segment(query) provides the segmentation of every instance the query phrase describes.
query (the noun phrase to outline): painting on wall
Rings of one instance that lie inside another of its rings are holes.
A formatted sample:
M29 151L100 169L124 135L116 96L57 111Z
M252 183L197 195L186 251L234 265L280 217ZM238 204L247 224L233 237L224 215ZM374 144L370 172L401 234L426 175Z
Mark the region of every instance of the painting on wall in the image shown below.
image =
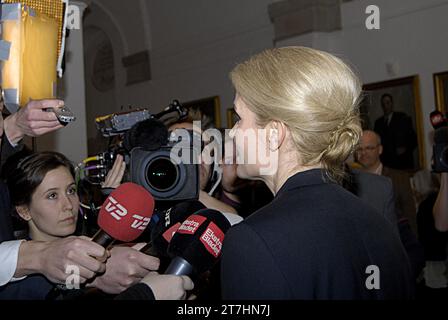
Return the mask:
M381 138L383 149L381 160L385 166L397 169L412 171L416 171L425 166L425 161L423 141L423 127L419 88L419 76L412 76L403 78L363 85L364 97L360 107L363 129L376 131Z
M212 127L219 128L221 127L220 106L220 99L218 95L211 97L193 101L180 103L189 110L189 118L193 120L201 120L201 128L208 128Z
M434 81L435 94L436 106L435 110L436 109L442 112L447 112L448 110L447 106L448 102L448 71L445 72L439 73L433 75Z

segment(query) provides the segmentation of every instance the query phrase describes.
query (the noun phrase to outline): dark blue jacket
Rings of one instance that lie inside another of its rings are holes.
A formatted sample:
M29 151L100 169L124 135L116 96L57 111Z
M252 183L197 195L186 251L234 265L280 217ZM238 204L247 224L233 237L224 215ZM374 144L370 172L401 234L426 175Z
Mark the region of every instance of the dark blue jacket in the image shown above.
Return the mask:
M324 182L322 170L317 169L298 173L287 180L270 204L257 211L241 223L231 228L226 235L223 246L222 265L222 291L224 299L253 299L257 300L270 299L408 299L414 297L414 293L409 262L398 235L393 226L370 206L337 184ZM372 265L378 266L380 273L379 289L367 289L366 282L371 274L367 268Z

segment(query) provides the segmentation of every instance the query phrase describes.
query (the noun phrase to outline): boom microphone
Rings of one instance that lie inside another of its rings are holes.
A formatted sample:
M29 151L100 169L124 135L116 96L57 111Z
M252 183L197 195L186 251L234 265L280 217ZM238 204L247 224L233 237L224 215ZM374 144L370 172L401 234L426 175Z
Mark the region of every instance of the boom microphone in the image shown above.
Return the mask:
M168 248L168 253L173 259L164 274L183 275L198 275L211 269L219 259L221 254L222 244L224 240L224 235L231 226L227 218L218 211L210 209L204 209L197 212L186 219L178 229L172 238Z
M154 209L154 200L150 193L142 187L136 184L128 182L121 185L112 192L107 198L99 211L98 222L100 229L95 235L92 240L104 247L108 247L115 239L123 242L129 242L138 238L143 232L149 223Z

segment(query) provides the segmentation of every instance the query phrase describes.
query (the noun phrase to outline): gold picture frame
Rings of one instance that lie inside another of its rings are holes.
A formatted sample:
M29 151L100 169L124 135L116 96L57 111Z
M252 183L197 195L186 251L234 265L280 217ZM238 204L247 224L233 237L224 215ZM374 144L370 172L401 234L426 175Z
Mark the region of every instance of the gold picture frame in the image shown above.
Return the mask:
M221 128L221 114L220 100L219 96L215 96L192 101L182 103L182 106L189 109L189 116L191 120L197 120L206 121L202 125L208 128L208 122L212 123L215 128Z
M414 168L408 170L414 172L425 167L426 163L421 103L420 92L420 82L418 74L412 76L379 82L367 84L363 86L364 94L364 98L360 107L363 129L374 130L375 124L383 115L383 111L381 105L381 97L385 94L390 94L393 98L394 111L405 113L412 119L412 125L417 139L417 146L413 152L413 158Z
M448 105L448 71L445 72L437 73L433 75L435 94L435 101L436 109L441 112L447 112L448 110L447 103Z

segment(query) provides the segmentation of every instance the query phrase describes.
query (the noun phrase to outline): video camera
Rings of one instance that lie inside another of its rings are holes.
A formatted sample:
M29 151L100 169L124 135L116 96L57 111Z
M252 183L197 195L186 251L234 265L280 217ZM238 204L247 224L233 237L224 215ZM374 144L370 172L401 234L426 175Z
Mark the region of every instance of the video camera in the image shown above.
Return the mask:
M193 139L199 139L199 147L201 136L197 137L191 132L188 136L178 137L173 134L169 136L167 128L163 121L173 120L174 113L174 121L184 120L188 114L188 110L181 106L178 100L174 100L166 109L159 113L153 115L146 109L122 113L113 114L96 118L97 129L105 136L116 140L110 144L108 150L98 155L84 160L83 169L85 178L92 184L101 184L112 167L118 154L123 154L127 167L127 180L141 185L151 193L156 201L170 202L197 199L199 191L199 171L197 162L193 161L200 151L193 146ZM181 159L189 159L189 161L175 161L174 154Z
M448 115L444 114L439 111L433 111L430 115L431 124L435 130L434 135L433 158L433 162L432 167L435 172L448 172Z

